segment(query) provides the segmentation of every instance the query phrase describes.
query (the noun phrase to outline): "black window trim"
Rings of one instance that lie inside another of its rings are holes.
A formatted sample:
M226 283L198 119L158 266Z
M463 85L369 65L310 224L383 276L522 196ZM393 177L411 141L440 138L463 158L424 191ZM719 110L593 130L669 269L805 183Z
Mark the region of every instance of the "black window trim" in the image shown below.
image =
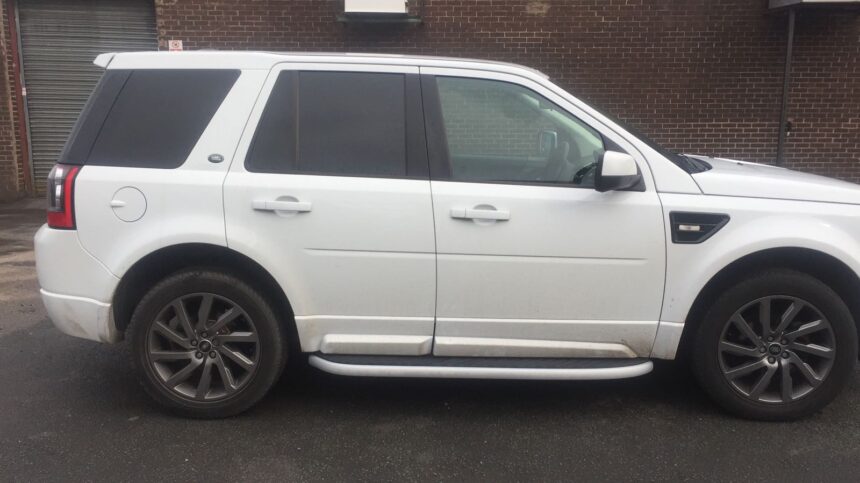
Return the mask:
M427 155L424 106L419 74L407 72L393 72L369 70L352 70L345 68L319 70L310 68L297 69L285 68L274 70L275 80L266 98L261 100L263 109L260 113L249 145L243 161L243 166L246 172L270 175L311 176L354 178L424 180L430 180L430 166ZM303 72L339 73L395 74L404 76L405 140L406 166L406 175L385 175L307 171L291 173L276 172L252 169L248 162L262 120L277 79L282 75L289 75L293 77L294 100L292 114L296 127L295 134L295 155L298 159L299 149L298 136L301 128L298 115L300 99L298 76Z
M570 188L594 190L594 186L586 186L569 183L534 181L461 180L453 178L447 139L441 107L441 101L436 80L438 76L434 74L421 74L421 83L424 102L425 122L431 180L478 184ZM600 135L606 150L616 148L621 152L627 152L616 143L605 136L602 132L565 109L564 111L595 131ZM451 75L443 75L446 77L503 82L511 82L487 78ZM625 191L647 191L643 175L641 182ZM515 83L511 83L533 92L531 88Z

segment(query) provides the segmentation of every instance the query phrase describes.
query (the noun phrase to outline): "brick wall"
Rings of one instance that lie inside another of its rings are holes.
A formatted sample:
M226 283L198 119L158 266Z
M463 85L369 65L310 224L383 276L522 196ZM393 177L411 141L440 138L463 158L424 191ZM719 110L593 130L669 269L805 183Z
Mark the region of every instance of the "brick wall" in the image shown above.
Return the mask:
M570 92L633 124L669 148L771 163L775 159L786 33L786 16L768 14L765 0L421 0L410 7L425 20L422 25L378 26L345 25L334 20L342 10L342 0L155 0L161 46L171 39L182 39L186 49L202 48L406 53L473 57L515 62L542 70ZM789 116L795 125L785 150L788 166L860 182L860 18L856 13L804 10L797 17L793 83Z
M170 39L182 39L186 48L377 52L459 56L510 61L541 69L570 92L633 124L669 148L771 163L775 157L786 31L786 16L767 14L766 0L411 0L411 10L425 21L419 25L347 26L335 20L342 11L342 0L155 0L161 47ZM787 166L860 182L860 16L856 13L828 10L803 10L798 14L789 118L795 125L786 148ZM0 199L22 195L25 174L16 125L17 114L12 97L12 67L6 1L0 0L0 57Z
M8 19L4 1L0 11L2 15L2 25L0 25L0 57L2 61L0 65L0 201L6 201L20 197L23 185L23 173L20 167L20 154L17 149L18 145L18 139L16 125L17 117L17 110L14 103L12 84L13 80L11 38L8 26Z

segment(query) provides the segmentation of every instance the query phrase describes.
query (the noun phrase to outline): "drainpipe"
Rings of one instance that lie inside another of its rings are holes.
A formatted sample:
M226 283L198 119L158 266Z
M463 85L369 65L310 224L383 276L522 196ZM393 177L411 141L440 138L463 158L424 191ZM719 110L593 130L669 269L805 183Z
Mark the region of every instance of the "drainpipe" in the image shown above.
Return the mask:
M15 0L7 0L6 5L8 24L11 42L11 56L13 68L13 86L12 92L18 115L17 129L20 141L19 149L22 157L22 165L25 193L31 196L34 192L33 187L32 171L30 167L30 157L27 125L25 117L26 113L23 94L23 83L21 71L21 60L19 44L19 36L17 28L17 9Z
M788 11L788 36L784 72L782 96L782 101L780 117L779 132L776 160L776 165L780 166L784 165L784 153L785 143L788 132L788 126L787 113L788 109L792 54L795 24L796 9L791 7Z

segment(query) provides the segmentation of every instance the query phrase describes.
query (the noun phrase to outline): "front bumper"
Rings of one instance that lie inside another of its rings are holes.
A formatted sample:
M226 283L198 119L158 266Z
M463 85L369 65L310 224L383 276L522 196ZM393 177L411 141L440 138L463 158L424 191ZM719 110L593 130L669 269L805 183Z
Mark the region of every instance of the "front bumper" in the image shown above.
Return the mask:
M87 252L80 243L76 231L51 229L44 224L35 235L35 250L36 266L41 296L50 318L61 331L67 334L101 342L115 342L121 339L121 334L116 331L112 318L111 303L119 279L110 272L104 265Z

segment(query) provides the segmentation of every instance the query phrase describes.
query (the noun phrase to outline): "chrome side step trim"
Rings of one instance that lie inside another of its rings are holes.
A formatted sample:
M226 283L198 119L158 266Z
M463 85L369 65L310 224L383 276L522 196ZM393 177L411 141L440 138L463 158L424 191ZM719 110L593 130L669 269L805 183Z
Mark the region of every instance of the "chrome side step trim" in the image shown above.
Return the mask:
M600 380L629 378L643 375L653 371L653 362L647 361L633 365L620 367L560 368L518 367L474 367L452 366L388 365L347 364L330 361L316 355L310 355L309 364L327 373L346 376L373 377L453 378L474 379L514 379L537 380Z

